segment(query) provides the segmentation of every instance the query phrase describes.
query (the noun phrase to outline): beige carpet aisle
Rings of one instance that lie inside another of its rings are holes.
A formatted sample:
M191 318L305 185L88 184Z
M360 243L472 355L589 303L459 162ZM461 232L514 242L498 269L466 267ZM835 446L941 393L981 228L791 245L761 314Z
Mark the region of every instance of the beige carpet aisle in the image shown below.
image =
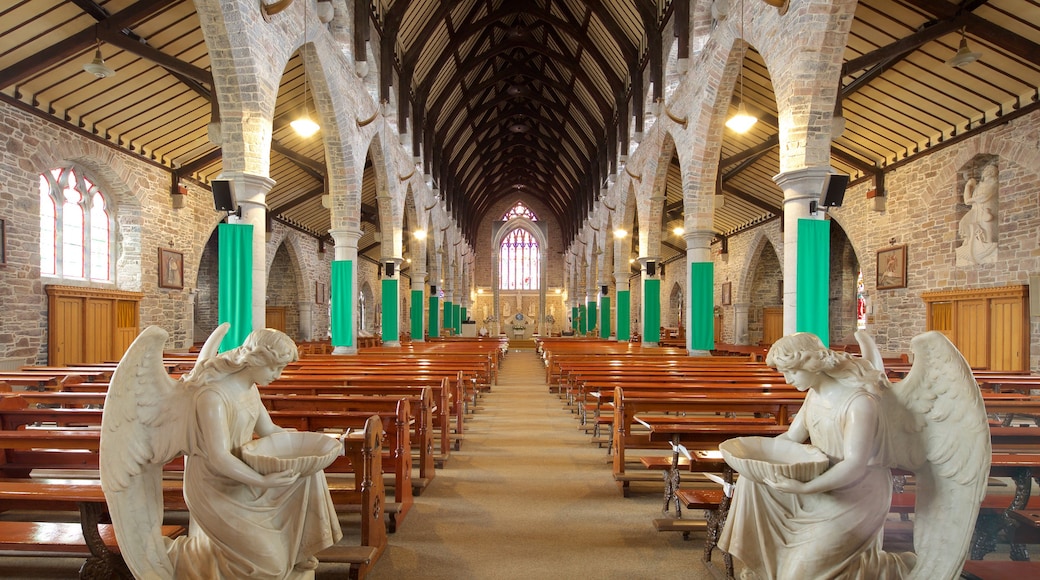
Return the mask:
M410 578L447 579L620 578L711 578L700 561L700 538L684 542L680 534L658 533L651 521L660 514L661 500L655 486L631 498L623 498L614 484L606 451L590 444L589 436L577 429L577 421L546 388L543 368L533 351L513 351L506 357L498 383L486 396L468 424L462 449L453 455L415 505L398 533L391 535L389 548L368 577L374 580Z

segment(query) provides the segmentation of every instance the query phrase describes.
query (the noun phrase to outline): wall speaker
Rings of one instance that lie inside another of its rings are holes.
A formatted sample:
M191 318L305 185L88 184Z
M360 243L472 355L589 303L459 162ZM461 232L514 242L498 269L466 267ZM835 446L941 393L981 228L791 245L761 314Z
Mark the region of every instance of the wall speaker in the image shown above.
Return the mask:
M386 277L393 277L394 275L394 266L395 266L394 262L387 262L385 265L385 271Z
M850 180L850 176L846 174L834 173L836 174L829 174L825 181L820 204L821 207L840 207Z
M601 285L601 294L605 296L608 295L609 291L608 285Z
M437 289L436 285L431 285L430 288L430 292L431 296L436 296L437 294Z
M646 270L647 276L653 277L656 276L656 262L652 261L648 261L646 264Z
M214 203L216 211L233 212L237 209L234 196L232 192L231 184L231 180L213 180L210 183L214 199Z

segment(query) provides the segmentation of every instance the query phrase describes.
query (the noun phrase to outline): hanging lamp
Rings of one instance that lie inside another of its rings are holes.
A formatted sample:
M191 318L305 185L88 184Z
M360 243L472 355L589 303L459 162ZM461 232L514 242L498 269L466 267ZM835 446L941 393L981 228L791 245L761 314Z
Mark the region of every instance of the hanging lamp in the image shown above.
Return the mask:
M729 118L725 123L726 127L740 134L746 133L757 122L757 118L748 113L743 100L744 78L743 64L746 54L746 47L742 47L741 51L740 70L740 100L736 114ZM744 2L741 0L740 5L741 18L740 21L740 32L741 42L744 43Z
M107 66L102 57L100 49L100 40L96 40L97 43L94 58L91 62L83 65L83 70L94 75L96 78L105 78L114 76L116 72L115 70Z
M982 52L973 52L969 47L965 35L965 29L961 28L961 37L958 50L952 58L945 62L947 65L960 68L976 61L982 56Z
M293 129L300 137L307 138L312 136L320 130L320 125L310 118L307 102L308 85L307 80L306 66L303 60L302 45L300 55L303 70L303 83L304 87L303 104L303 112L301 116L290 122L290 125ZM307 6L309 2L304 1L304 16L305 32L304 43L306 43L308 26L307 17Z

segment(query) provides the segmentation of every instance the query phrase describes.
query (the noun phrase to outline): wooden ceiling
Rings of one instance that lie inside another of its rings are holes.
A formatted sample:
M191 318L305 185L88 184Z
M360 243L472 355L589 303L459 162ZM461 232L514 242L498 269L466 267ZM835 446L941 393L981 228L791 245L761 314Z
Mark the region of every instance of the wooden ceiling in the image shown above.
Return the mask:
M381 97L394 104L413 141L405 146L423 157L463 233L474 243L475 229L497 202L523 191L546 204L569 241L580 228L607 174L618 171L607 145L630 143L629 124L617 120L635 118L635 131L643 128L642 102L657 97L663 82L643 86L644 78L662 78L661 49L674 41L663 37L666 22L691 8L687 0L376 0L351 2L370 9L371 42L382 42L383 68L395 72L380 79ZM179 177L206 183L221 172L220 149L206 138L213 98L208 55L193 2L187 0L21 0L0 9L0 98L176 172ZM1040 90L1040 2L1036 0L866 0L859 2L845 54L846 68L840 93L845 129L833 144L831 166L857 180L871 180L883 191L885 172L947 144L1036 109ZM783 194L771 179L778 171L776 102L764 63L752 46L744 60L743 102L761 121L742 137L727 131L723 141L720 190L726 201L715 212L715 231L721 239L779 215ZM297 54L286 67L275 112L271 177L278 183L267 198L275 219L319 238L328 239L329 213L321 204L325 170L324 149L319 137L298 138L287 124L304 99L302 65ZM682 223L682 198L678 167L670 168L664 228ZM957 69L944 63L956 53L962 32L979 61ZM82 70L98 50L117 75L99 80ZM362 198L368 222L375 223L374 180L368 178ZM368 226L359 247L379 258L375 228ZM672 240L665 250L681 256L682 240Z

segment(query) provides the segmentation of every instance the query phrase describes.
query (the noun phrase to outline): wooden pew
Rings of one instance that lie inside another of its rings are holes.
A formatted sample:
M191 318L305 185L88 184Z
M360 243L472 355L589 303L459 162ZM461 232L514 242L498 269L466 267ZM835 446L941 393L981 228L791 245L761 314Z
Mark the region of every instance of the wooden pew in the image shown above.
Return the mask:
M349 505L361 514L361 539L358 545L334 546L318 554L319 561L345 563L351 565L350 578L363 577L375 564L387 546L387 532L383 517L385 506L385 493L379 466L383 428L378 416L372 416L365 420L363 428L344 437L344 455L332 464L341 470L350 469L356 475L348 485L330 480L333 502L338 506ZM105 499L95 474L84 474L83 479L0 479L0 509L25 509L28 503L36 510L66 510L71 505L77 506L81 513L79 537L93 538L111 535L110 526L98 523L105 506ZM0 431L0 447L8 450L61 449L91 454L95 457L101 441L97 430L67 431L63 430L25 429L14 431ZM169 479L163 482L164 502L168 509L185 509L180 480ZM92 558L112 559L112 555L101 552L99 548L112 542L91 540L89 544ZM75 535L66 526L43 531L50 533L67 533L66 543L74 543ZM183 533L183 527L164 527L163 533L170 538ZM0 543L15 543L16 534L6 535L0 528ZM20 543L24 550L38 550L27 535L27 541ZM35 526L37 522L3 522L14 525Z
M390 531L394 533L413 505L412 464L409 404L405 400L384 399L387 408L374 413L382 418L384 454L381 461L381 473L393 474L395 501L385 507ZM67 408L59 409L32 408L0 408L0 433L18 431L46 433L53 429L85 428L85 432L97 433L101 423L102 409ZM0 473L9 478L25 478L35 469L45 468L60 469L97 469L97 457L95 453L71 452L52 454L41 448L3 448L3 456L0 460ZM352 429L363 429L371 412L290 410L268 411L274 423L282 427L305 431L325 432ZM332 473L344 468L350 474L349 466L335 463L325 471ZM47 428L25 429L30 426L39 426Z

